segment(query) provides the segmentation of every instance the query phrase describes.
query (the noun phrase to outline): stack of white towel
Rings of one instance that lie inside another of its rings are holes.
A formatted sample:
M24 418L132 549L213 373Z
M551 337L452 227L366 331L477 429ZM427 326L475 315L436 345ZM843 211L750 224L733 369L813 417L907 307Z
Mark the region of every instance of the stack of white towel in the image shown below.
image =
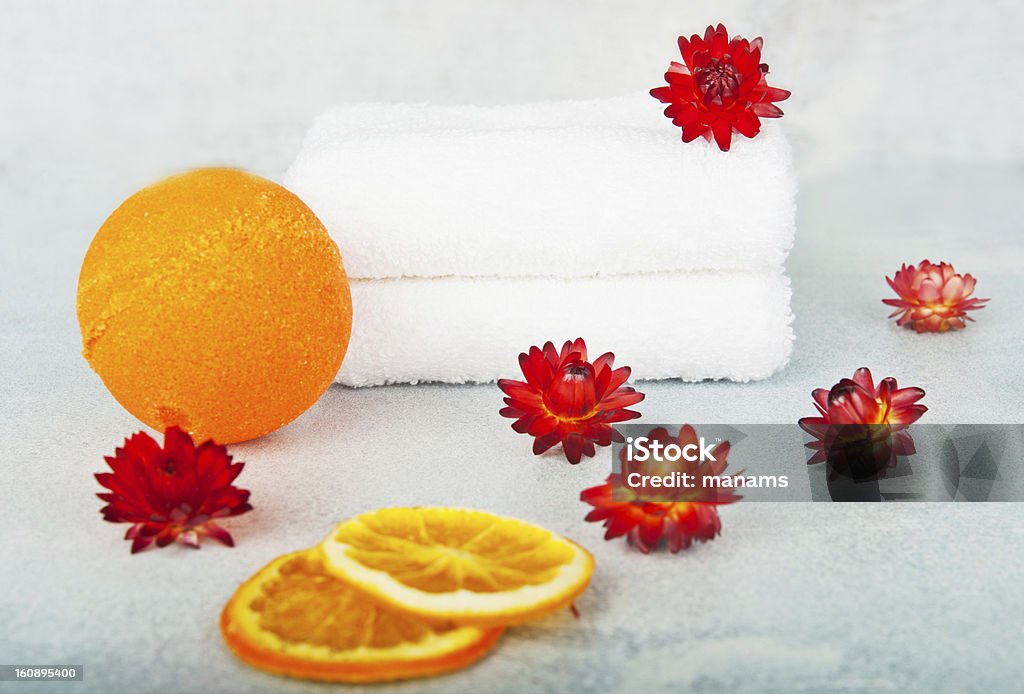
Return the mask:
M337 108L318 118L284 182L315 211L339 245L352 286L354 319L352 338L338 381L355 386L424 381L481 382L518 375L517 354L532 345L583 337L596 354L613 350L618 363L632 365L634 378L730 379L742 381L767 377L788 361L792 339L789 283L783 265L793 240L796 184L789 147L777 124L769 122L754 140L735 138L730 153L702 141L685 145L654 99L644 97L497 107L369 104Z

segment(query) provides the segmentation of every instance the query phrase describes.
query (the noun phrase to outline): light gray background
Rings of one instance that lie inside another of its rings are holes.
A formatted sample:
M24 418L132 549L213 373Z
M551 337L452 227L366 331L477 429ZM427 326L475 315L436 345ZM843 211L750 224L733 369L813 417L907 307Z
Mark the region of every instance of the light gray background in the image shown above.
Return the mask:
M1019 626L1024 616L1024 507L1017 505L907 505L741 504L723 510L723 536L682 555L639 556L585 522L578 492L605 477L605 458L572 467L554 457L536 459L498 414L496 387L333 388L306 415L276 434L232 449L248 465L239 482L252 490L256 511L229 523L238 548L168 549L130 557L122 527L101 523L92 472L138 423L118 406L82 359L74 309L77 270L94 230L124 197L167 173L207 164L235 165L278 180L315 115L330 104L363 100L497 103L619 95L658 84L677 37L719 19L746 35L764 34L774 84L794 90L781 123L793 141L801 180L797 244L791 258L797 340L791 366L769 381L750 384L643 383L647 421L784 422L812 413L809 392L865 366L928 390L929 422L1022 422L1020 193L1022 180L1020 9L1012 2L588 2L430 2L4 2L0 8L0 335L4 387L0 399L0 663L83 663L86 683L39 687L83 691L322 691L318 686L264 676L229 657L215 628L219 609L238 583L278 553L315 543L338 519L381 505L428 503L472 505L542 523L587 545L599 562L592 587L579 602L580 621L566 614L508 632L492 655L465 673L396 686L401 691L657 691L1019 691L1024 672ZM975 325L957 334L917 336L886 321L884 274L923 257L948 260L979 277L979 295L994 297ZM0 683L1 689L22 692L35 687Z

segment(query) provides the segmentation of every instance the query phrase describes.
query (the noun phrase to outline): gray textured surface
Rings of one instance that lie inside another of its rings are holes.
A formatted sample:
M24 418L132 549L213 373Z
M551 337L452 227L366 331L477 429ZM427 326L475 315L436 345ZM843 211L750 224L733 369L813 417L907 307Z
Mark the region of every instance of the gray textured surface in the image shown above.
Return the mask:
M1024 420L1020 308L1023 253L1017 201L1022 182L1021 136L1009 116L1021 108L1019 92L1004 88L1022 65L1009 40L989 42L990 28L1021 23L1010 4L943 3L731 3L723 11L705 3L524 3L480 5L471 1L432 3L430 11L399 3L218 3L89 4L6 3L0 29L0 83L4 94L0 135L0 334L3 386L0 402L0 662L84 663L86 683L37 687L57 691L322 691L321 687L264 676L237 663L224 650L215 627L218 610L238 582L278 553L316 542L337 519L380 505L439 503L477 506L543 523L593 550L599 566L577 622L565 614L510 632L488 659L460 675L397 686L396 690L584 691L693 689L715 691L1019 691L1024 672L1018 625L1024 620L1024 506L742 504L723 510L723 537L684 555L637 556L584 522L578 491L605 476L604 459L575 467L529 455L527 442L496 415L500 395L494 387L393 387L355 391L336 387L294 424L259 441L235 447L257 510L230 523L238 548L171 549L130 557L120 528L100 522L92 472L137 422L116 404L81 358L73 308L76 271L93 232L122 198L160 175L191 166L227 162L279 179L316 112L342 101L420 99L487 103L624 94L661 73L677 29L699 28L710 16L766 33L776 82L795 91L783 123L793 141L801 177L797 244L791 259L797 339L792 365L772 380L750 384L643 383L645 420L791 421L810 412L809 392L863 366L926 389L931 422ZM924 256L947 259L979 276L979 293L995 299L969 330L945 336L916 336L885 322L883 273ZM0 690L31 691L33 686L0 683Z

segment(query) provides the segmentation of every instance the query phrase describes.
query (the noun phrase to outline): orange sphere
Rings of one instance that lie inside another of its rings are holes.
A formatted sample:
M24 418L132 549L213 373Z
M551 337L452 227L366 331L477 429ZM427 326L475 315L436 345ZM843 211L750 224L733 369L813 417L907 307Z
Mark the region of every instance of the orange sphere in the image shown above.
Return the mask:
M251 439L278 429L308 409L330 386L341 365L350 337L352 311L348 282L337 247L313 212L294 194L272 182L234 169L202 169L169 178L131 196L102 224L86 255L79 278L77 312L83 339L83 354L117 400L130 412L156 430L178 425L200 440L210 438L225 444Z

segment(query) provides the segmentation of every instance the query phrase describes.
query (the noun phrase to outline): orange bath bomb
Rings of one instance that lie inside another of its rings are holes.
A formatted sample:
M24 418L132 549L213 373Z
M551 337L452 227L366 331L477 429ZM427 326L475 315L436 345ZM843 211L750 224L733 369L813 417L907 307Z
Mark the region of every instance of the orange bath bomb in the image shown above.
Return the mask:
M200 440L210 438L225 444L251 439L280 428L308 409L331 384L343 360L351 329L351 295L338 248L314 214L297 196L273 182L235 170L203 169L168 178L129 197L101 226L86 255L79 278L77 310L85 357L115 398L137 418L159 431L176 424Z

